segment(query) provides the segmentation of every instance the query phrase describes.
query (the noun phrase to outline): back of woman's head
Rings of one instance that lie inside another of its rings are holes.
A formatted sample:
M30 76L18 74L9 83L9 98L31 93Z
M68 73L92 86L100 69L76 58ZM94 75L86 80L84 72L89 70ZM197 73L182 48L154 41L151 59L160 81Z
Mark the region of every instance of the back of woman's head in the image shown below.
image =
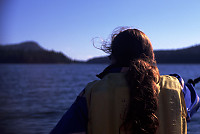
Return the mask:
M156 85L159 79L159 72L155 62L153 49L150 41L144 33L139 30L135 29L129 29L122 31L117 34L113 34L112 39L111 46L110 44L111 57L116 61L113 63L119 66L128 66L129 70L126 74L126 78L130 91L130 97L129 106L122 125L120 129L129 133L139 134L143 133L148 134L152 134L156 133L159 123L157 118L156 113L158 106L158 90Z
M117 62L115 63L123 66L128 66L131 60L142 58L145 59L147 56L150 60L154 61L154 55L152 46L150 41L146 35L141 31L137 29L128 29L124 31L122 31L118 34L114 34L112 37L112 40L110 48L111 52L111 57Z

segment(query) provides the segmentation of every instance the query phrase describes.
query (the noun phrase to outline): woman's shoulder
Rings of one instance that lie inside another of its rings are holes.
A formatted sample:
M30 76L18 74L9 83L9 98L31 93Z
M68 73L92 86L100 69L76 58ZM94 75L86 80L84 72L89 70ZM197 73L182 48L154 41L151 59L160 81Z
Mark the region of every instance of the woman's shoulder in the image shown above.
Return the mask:
M159 83L160 89L164 89L163 88L167 89L176 90L180 90L181 92L182 87L181 83L179 81L175 76L167 75L161 75L160 78L160 82Z

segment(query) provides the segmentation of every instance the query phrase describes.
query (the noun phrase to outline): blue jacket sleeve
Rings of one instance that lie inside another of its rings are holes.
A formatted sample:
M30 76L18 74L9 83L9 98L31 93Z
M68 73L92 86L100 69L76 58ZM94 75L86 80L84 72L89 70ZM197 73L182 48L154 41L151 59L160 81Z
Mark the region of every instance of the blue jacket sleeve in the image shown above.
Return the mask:
M177 74L171 74L171 76L175 76L179 81L182 86L182 90L184 95L185 102L187 111L187 121L191 121L190 120L194 113L196 113L200 106L200 100L198 94L196 92L195 88L192 83L187 83L185 84L182 78Z
M84 97L78 96L76 100L72 105L70 108L63 116L55 127L51 132L50 134L61 134L78 133L86 133L87 129L88 115L87 105L86 98Z

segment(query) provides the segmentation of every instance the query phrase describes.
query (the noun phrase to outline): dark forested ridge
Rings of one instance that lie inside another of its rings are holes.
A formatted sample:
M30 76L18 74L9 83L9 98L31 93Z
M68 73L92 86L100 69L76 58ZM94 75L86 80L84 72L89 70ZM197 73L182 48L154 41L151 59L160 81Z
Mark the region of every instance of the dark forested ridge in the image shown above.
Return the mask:
M35 42L29 41L31 42L24 42L19 44L9 45L0 45L0 63L69 63L74 62L69 58L67 57L62 53L61 52L49 51L45 49L40 46Z
M188 64L199 64L200 62L200 44L190 47L181 49L171 50L155 50L155 56L158 64L159 63L166 63L181 64L179 63ZM88 60L87 63L110 63L108 57L100 57L96 58L93 58Z
M89 59L86 63L93 64L93 63L104 64L109 64L110 62L109 58L107 57L109 56L105 56L101 57L97 57Z
M94 58L90 59L89 60L85 62L81 61L75 61L66 56L62 53L60 52L50 51L43 48L35 42L29 41L30 42L19 43L21 44L7 45L0 45L0 63L87 63L92 64L96 63L101 64L109 64L110 62L109 58L107 56ZM200 62L200 44L194 46L186 48L173 50L155 50L155 56L158 64L159 63L174 63L174 64L178 63L195 64L199 64Z
M181 49L173 50L165 50L155 51L155 53L156 59L158 63L186 63L191 64L189 63L193 64L198 63L199 65L200 61L200 44L198 45L197 45L190 47Z

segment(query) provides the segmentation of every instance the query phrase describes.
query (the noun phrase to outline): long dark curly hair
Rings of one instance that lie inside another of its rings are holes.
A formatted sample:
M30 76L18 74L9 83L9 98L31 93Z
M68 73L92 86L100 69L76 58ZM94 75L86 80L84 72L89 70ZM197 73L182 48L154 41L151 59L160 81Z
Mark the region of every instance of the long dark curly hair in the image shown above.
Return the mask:
M119 129L128 133L141 134L155 134L159 125L158 119L156 115L156 112L158 108L158 89L156 85L158 83L160 75L157 67L151 42L145 34L141 31L137 29L124 29L119 32L113 34L111 42L109 46L105 43L103 46L105 51L110 53L111 59L114 59L114 64L124 67L129 67L129 69L125 76L130 90L130 99L128 108L123 123Z

